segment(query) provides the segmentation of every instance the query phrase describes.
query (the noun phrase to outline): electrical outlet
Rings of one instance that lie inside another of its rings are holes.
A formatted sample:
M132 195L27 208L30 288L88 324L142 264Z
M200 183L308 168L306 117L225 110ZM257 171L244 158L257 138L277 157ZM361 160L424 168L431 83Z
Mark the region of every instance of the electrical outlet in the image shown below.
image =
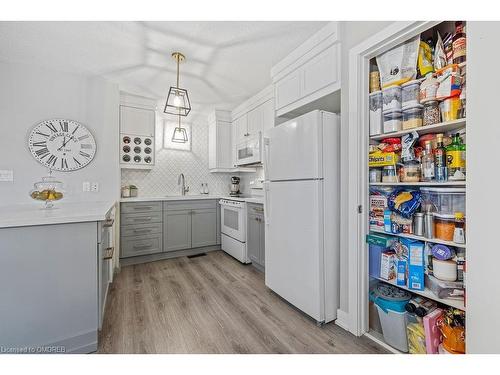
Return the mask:
M83 182L82 188L83 192L89 192L90 190L90 182Z
M99 190L99 186L98 182L92 182L91 185L91 191L94 192L98 192Z

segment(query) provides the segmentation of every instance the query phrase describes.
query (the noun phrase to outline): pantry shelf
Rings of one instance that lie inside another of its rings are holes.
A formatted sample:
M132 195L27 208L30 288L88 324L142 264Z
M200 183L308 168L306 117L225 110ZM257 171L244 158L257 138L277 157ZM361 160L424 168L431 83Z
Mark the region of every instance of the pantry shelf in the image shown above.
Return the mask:
M385 232L382 228L382 230L370 228L370 232L380 233L388 235L394 236L411 239L418 240L425 242L429 242L462 248L466 248L466 244L457 243L452 241L447 241L434 238L433 239L429 239L425 237L410 234L400 233L391 233Z
M376 279L385 283L393 285L397 287L408 291L412 293L417 294L445 305L449 306L465 311L466 309L463 300L459 299L455 300L456 299L443 299L436 296L431 290L427 288L423 291L410 289L408 287L404 286L397 285L395 280L388 281L381 278L376 278Z
M463 187L467 186L465 181L449 181L447 182L381 182L369 183L370 186L458 186Z
M411 129L403 130L395 132L382 134L369 137L372 140L380 140L391 137L400 137L407 134L411 133L414 131L421 135L432 133L444 133L456 130L463 128L466 124L466 118L455 120L447 122L444 122L432 125L424 126Z

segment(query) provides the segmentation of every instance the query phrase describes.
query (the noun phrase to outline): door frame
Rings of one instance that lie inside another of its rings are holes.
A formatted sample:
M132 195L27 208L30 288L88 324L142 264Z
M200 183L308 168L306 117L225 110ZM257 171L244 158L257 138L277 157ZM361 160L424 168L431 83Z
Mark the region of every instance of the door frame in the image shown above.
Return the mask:
M369 116L368 112L369 84L369 60L374 57L440 23L442 21L398 21L349 50L349 97L348 164L349 168L348 187L348 231L347 235L348 267L348 318L347 327L350 332L357 336L365 334L368 330L368 255L365 237L368 232L368 198L369 194L368 175L368 156Z

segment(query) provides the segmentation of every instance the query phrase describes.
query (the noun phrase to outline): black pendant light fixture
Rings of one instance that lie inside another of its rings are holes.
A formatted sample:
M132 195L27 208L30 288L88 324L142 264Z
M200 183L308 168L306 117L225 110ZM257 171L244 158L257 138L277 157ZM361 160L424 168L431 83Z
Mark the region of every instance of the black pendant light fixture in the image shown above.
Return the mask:
M185 128L181 127L181 115L178 115L178 126L174 128L174 130L171 141L175 143L186 143L188 140L187 132Z
M177 64L177 79L175 87L170 87L164 111L164 113L182 116L187 116L191 109L190 101L187 90L179 87L179 68L180 62L182 62L185 60L185 56L179 52L175 52L171 54Z

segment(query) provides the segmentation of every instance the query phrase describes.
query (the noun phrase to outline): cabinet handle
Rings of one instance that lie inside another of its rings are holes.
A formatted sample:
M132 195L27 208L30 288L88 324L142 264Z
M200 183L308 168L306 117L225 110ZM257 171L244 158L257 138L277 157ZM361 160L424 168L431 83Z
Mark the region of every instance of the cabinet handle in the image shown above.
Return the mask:
M137 250L146 249L148 249L152 247L151 243L150 245L143 245L139 246L135 245L132 247Z
M134 221L148 221L152 220L152 217L145 217L143 218L136 218L132 220Z
M134 209L132 210L141 210L145 209L150 210L154 208L151 206L137 206L132 208Z
M252 209L256 212L264 212L264 209L262 208L256 208L258 207Z
M152 231L152 229L144 229L140 230L133 230L134 233L148 233Z
M105 249L104 253L103 260L107 260L112 259L114 252L114 247L109 247Z

